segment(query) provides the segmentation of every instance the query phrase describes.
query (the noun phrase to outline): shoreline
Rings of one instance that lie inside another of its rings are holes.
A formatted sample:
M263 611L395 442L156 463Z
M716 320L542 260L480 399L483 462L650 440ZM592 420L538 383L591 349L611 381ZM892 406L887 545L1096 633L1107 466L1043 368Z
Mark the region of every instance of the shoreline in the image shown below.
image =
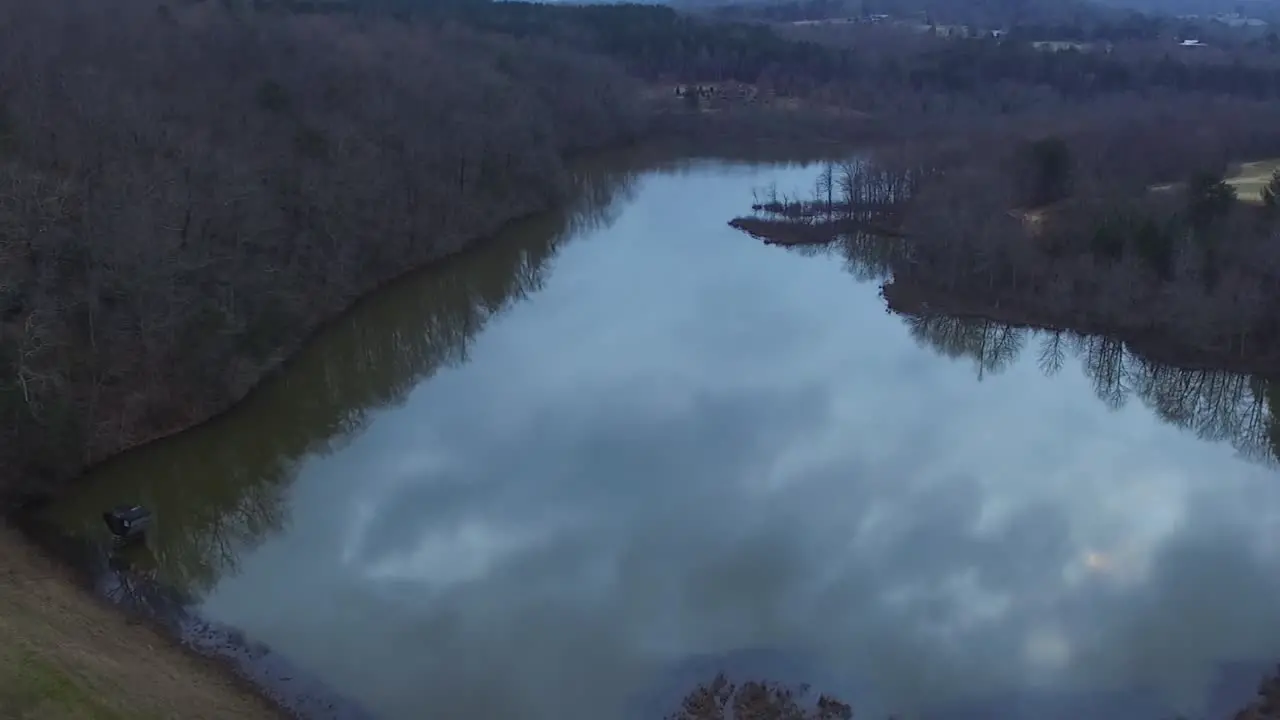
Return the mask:
M0 578L11 572L11 555L27 555L15 564L49 563L66 577L59 579L88 602L128 619L128 624L164 638L174 649L205 664L203 669L226 679L239 691L268 703L280 718L330 717L334 720L361 720L370 716L362 710L322 715L306 707L318 703L331 707L350 704L345 699L330 698L331 691L322 685L289 699L276 679L298 677L290 662L278 655L273 669L258 662L262 657L235 629L216 628L185 606L163 614L149 613L111 600L99 591L103 573L92 568L94 545L86 540L69 537L34 518L42 507L71 492L98 468L122 456L195 430L228 416L266 384L286 374L301 350L372 298L398 283L408 282L421 273L439 268L493 240L496 232L550 209L520 215L502 223L500 229L463 243L459 247L394 276L360 295L335 313L327 315L293 341L277 349L252 382L215 411L198 420L158 432L89 463L71 480L39 493L30 492L0 495ZM184 632L184 621L204 624L203 632ZM204 640L198 647L191 641L198 637ZM169 588L155 587L154 591L171 592Z
M186 607L170 606L158 616L140 615L126 603L114 602L102 592L102 581L123 572L106 566L104 548L84 538L70 536L35 519L38 508L65 492L74 492L86 473L121 456L219 420L235 412L251 396L268 383L289 371L302 349L377 296L400 283L411 282L425 272L448 271L450 263L501 239L504 230L555 208L522 214L500 223L499 230L459 243L456 248L396 275L359 295L337 312L325 316L295 342L272 353L273 363L238 397L204 420L156 437L107 456L55 492L27 499L26 503L0 515L0 547L5 547L13 529L20 532L18 552L29 549L57 568L62 581L90 602L119 618L130 617L138 638L153 634L200 664L201 672L227 678L243 695L267 702L280 717L319 717L347 720L369 717L367 713L321 686L289 687L288 682L309 683L288 660L245 638L234 629L214 626ZM173 595L172 591L153 581L145 590L161 595ZM589 156L588 161L607 161L615 153L606 151ZM645 148L626 147L614 149L620 154ZM680 155L677 161L697 161L698 156ZM265 672L267 687L252 673ZM272 686L272 677L287 684ZM0 577L6 568L0 560Z
M103 685L146 685L144 711L181 708L187 718L298 718L260 688L231 669L223 660L198 653L156 623L128 614L105 602L85 584L88 576L12 525L0 523L0 604L7 616L21 624L21 631L10 630L0 619L0 637L6 647L25 651L24 670L16 680L37 685L58 683L58 694L52 698L66 714L55 717L121 718L138 716L97 691ZM0 698L18 719L26 717L21 695L14 702L6 675L0 672ZM56 647L50 651L27 640L32 633ZM38 713L47 700L38 696L32 700ZM125 693L126 705L133 706L136 693ZM110 658L122 650L130 656ZM28 669L40 669L34 680ZM142 712L141 717L162 717ZM77 714L86 708L91 714Z
M1280 378L1280 358L1266 355L1243 355L1210 350L1192 345L1179 345L1170 341L1168 333L1157 329L1109 322L1090 313L1077 313L1069 319L1057 318L1044 319L1049 313L1010 302L958 296L945 290L911 282L893 280L883 284L881 295L888 309L897 313L927 317L942 316L983 320L1008 326L1048 331L1063 331L1081 335L1110 337L1127 345L1131 352L1155 362L1185 371L1218 371L1258 376L1267 379Z
M493 241L495 236L505 228L537 216L553 208L545 208L522 214L501 222L498 229L462 242L458 247L440 254L391 277L360 293L336 311L326 314L298 337L273 351L270 359L262 365L256 377L214 411L202 414L204 418L146 436L87 464L69 481L52 490L0 496L1 517L10 522L15 517L24 515L31 509L74 489L86 477L102 466L125 454L132 453L219 420L232 412L265 384L287 373L301 350L358 309L372 297L397 284L411 280L414 276L440 267L478 249L479 245Z
M375 296L398 284L410 281L422 273L441 269L458 259L479 251L509 228L556 210L563 200L540 207L523 210L504 219L495 219L487 228L468 238L456 241L453 247L426 258L352 296L350 301L323 315L293 339L273 350L269 359L255 370L254 376L212 411L197 413L202 419L176 423L174 427L154 432L88 462L69 480L52 489L32 492L0 489L0 523L25 512L29 506L38 505L73 489L83 477L119 457L219 420L233 411L268 382L287 373L301 350L329 329L340 323ZM838 140L799 143L784 135L773 138L766 134L752 140L726 138L724 147L699 145L688 137L654 131L641 138L630 138L604 149L571 153L565 156L565 166L580 167L603 163L637 164L654 170L668 164L704 160L765 164L788 161L813 162L829 157L835 150L853 148L852 141Z
M46 564L55 568L51 581L73 592L84 605L81 611L104 610L124 622L140 645L153 646L145 635L160 636L172 650L198 663L201 672L223 680L235 692L269 706L275 717L300 718L324 717L336 720L363 720L372 716L347 699L339 697L323 684L307 677L308 687L298 690L289 685L302 676L289 660L247 641L237 629L214 626L185 605L177 605L155 614L106 598L100 587L106 574L92 565L106 557L89 541L68 536L37 519L39 509L72 491L102 465L217 421L231 414L268 383L286 374L301 350L379 294L400 283L408 282L425 272L436 271L494 241L506 229L556 209L560 202L522 211L491 223L487 228L357 294L333 312L324 313L312 325L275 349L249 380L210 411L192 413L199 418L161 428L86 464L72 479L34 491L0 492L0 577L21 576L20 568ZM568 158L564 162L597 162L634 149L634 143L624 143L609 149ZM150 592L173 596L172 590L155 584Z
M1094 307L1081 310L1047 308L1026 294L949 289L915 271L912 261L902 254L888 261L887 279L882 282L881 296L889 310L901 314L928 317L952 317L987 321L1015 327L1054 332L1063 331L1086 336L1102 336L1121 341L1137 354L1164 365L1188 371L1221 371L1254 375L1269 379L1280 378L1280 351L1274 343L1260 344L1260 350L1234 344L1232 335L1217 334L1193 343L1181 340L1175 327L1150 314L1150 298L1145 312L1127 314ZM910 237L892 225L855 218L841 218L809 222L801 207L800 214L790 218L737 217L728 224L761 244L786 248L839 246L845 237L861 235L892 241L910 241Z
M190 606L175 602L157 613L116 601L103 592L103 584L118 572L107 567L104 549L83 538L72 537L38 519L39 509L72 491L97 469L124 456L227 418L272 381L286 375L305 347L385 291L429 272L447 271L450 264L497 241L506 230L555 210L570 198L495 220L481 231L357 294L278 347L234 393L208 411L191 413L191 421L176 422L94 459L69 480L36 490L0 493L0 574L6 573L10 553L57 567L62 579L83 601L125 619L126 624L163 637L169 647L202 663L202 670L228 680L238 691L269 704L279 717L322 717L337 720L363 720L369 713L312 678L305 678L289 660L245 638L236 629L217 626L200 617ZM786 157L815 158L829 154L835 146L821 143L806 151L790 152L764 143L726 142L723 151L706 147L694 149L684 138L650 134L642 140L629 139L604 149L567 155L564 162L571 168L616 163L641 167L661 167L670 162L751 157L750 162L768 162ZM173 590L152 581L147 589L152 595L175 596Z
M294 719L371 720L374 716L354 701L332 690L322 681L301 669L289 658L244 635L239 629L208 621L178 590L136 574L127 566L113 566L110 549L84 538L71 535L35 518L23 518L0 528L0 544L12 548L5 535L16 530L28 551L56 567L63 576L62 581L84 599L124 619L127 624L162 638L166 644L199 663L205 671L227 679L232 687L265 703L277 717Z
M299 692L290 685L303 676L290 660L263 648L235 629L213 625L187 604L175 602L162 609L131 606L108 597L101 586L115 572L105 566L105 549L86 539L69 535L39 519L40 509L73 491L103 465L228 417L271 382L287 374L303 349L377 296L399 284L410 282L427 272L446 270L452 263L497 241L503 231L556 209L554 204L495 222L496 227L475 236L362 292L335 312L327 314L292 341L277 348L252 381L219 408L196 421L153 434L86 465L73 479L39 493L0 494L0 578L5 574L9 553L25 553L32 561L50 563L66 576L61 580L88 602L128 619L128 623L163 637L171 647L205 664L206 670L231 681L233 687L269 704L279 717L367 720L369 713L313 678L303 679L311 686ZM628 144L578 159L584 162L601 162L636 149ZM147 594L174 597L175 590L151 581Z

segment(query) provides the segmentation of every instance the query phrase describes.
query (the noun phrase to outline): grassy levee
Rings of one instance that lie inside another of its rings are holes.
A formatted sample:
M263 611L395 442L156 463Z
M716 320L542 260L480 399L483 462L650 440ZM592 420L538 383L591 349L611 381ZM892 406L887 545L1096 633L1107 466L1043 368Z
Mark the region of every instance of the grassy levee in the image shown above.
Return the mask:
M280 712L222 667L188 652L150 626L132 621L81 590L65 569L37 552L12 531L0 527L0 720L169 720L175 718L279 718Z

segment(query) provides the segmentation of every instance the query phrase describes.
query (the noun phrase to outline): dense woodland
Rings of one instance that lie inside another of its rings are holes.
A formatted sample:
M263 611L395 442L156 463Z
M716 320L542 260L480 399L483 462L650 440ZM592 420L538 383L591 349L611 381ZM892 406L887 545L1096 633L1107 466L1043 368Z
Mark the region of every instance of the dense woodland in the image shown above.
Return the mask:
M874 162L853 164L824 173L816 200L795 205L787 217L737 224L779 238L839 239L869 215L889 216L899 237L872 242L869 267L886 280L883 293L891 309L920 317L960 316L1012 326L1067 330L1119 339L1115 347L1157 363L1191 369L1228 369L1272 379L1280 376L1280 259L1274 243L1280 232L1280 176L1274 177L1258 203L1241 201L1225 179L1233 158L1278 156L1275 108L1229 102L1194 113L1162 112L1131 115L1122 104L1063 122L1048 134L966 136L964 144L914 143L882 151ZM772 203L763 203L762 210L780 210Z
M1028 117L1060 115L1064 109L1120 98L1137 105L1158 96L1168 100L1227 96L1264 102L1280 97L1280 39L1273 33L1222 31L1220 42L1207 24L1105 8L1093 3L1007 0L956 3L943 0L793 0L783 3L683 4L695 13L655 4L572 5L519 2L396 0L255 0L262 11L390 18L435 26L464 26L511 37L534 39L613 60L680 109L688 109L671 91L679 84L743 83L753 88L750 101L722 103L715 109L735 111L715 118L716 128L705 135L770 136L816 134L860 141L892 134L933 133L941 127L988 125L994 116L1023 123ZM977 31L1002 28L1003 37L940 37L921 28L959 22ZM895 12L893 22L791 25L790 20L857 16L865 19L875 12ZM1183 37L1214 36L1213 48L1180 49L1176 43ZM1037 42L1089 42L1092 46L1047 53ZM797 102L804 112L773 112L779 104L794 110Z
M954 113L958 106L979 105L982 112L1015 113L1047 103L1082 102L1116 94L1161 92L1225 95L1267 100L1280 95L1280 42L1247 42L1243 35L1229 52L1178 49L1172 42L1183 29L1176 20L1125 12L1110 12L1082 3L1023 3L995 0L986 3L896 2L891 7L924 7L932 10L905 14L929 22L961 22L947 17L975 18L976 27L1004 27L1010 31L1002 38L942 38L895 26L863 24L797 27L772 25L765 21L833 17L856 8L830 0L795 0L790 4L755 3L717 8L706 14L686 14L667 6L646 4L569 5L471 0L437 3L420 0L337 0L310 4L284 3L285 7L329 14L366 14L386 11L406 21L463 25L515 37L543 39L564 47L612 58L639 79L665 82L737 82L755 84L789 97L818 97L843 107L880 114ZM1033 41L1107 40L1122 44L1111 52L1045 52L1034 47ZM872 12L878 8L862 3L855 12ZM964 8L964 13L947 15L946 8Z
M512 236L475 245L448 263L408 282L394 283L368 298L360 312L339 317L326 330L326 341L309 346L297 354L286 381L265 383L253 401L258 411L272 418L272 432L257 432L255 427L241 425L243 431L223 435L213 451L226 472L218 476L196 473L179 482L166 475L138 477L134 486L156 513L185 532L165 538L165 552L154 560L153 577L188 600L206 593L220 578L235 573L238 554L227 549L252 547L280 528L285 519L287 491L298 463L307 455L343 445L360 433L377 410L402 403L413 388L436 373L465 361L477 336L497 317L542 286L551 261L575 232L609 222L616 207L632 190L633 175L588 166L574 172L574 199L557 209L520 222ZM110 485L88 484L65 498L66 517L97 525L101 508L116 504ZM163 440L155 452L174 453L186 462L212 452L199 436L179 435Z
M1177 29L1148 16L1084 17L1077 21L1036 19L1014 26L1004 38L941 38L914 30L868 24L776 28L752 22L719 23L650 5L546 6L523 2L469 5L465 17L479 26L506 33L547 37L616 59L638 78L687 82L735 81L762 85L785 96L805 97L817 95L840 106L877 114L955 113L956 106L979 106L982 112L1015 113L1048 104L1079 103L1122 94L1205 94L1269 100L1280 96L1280 45L1243 42L1229 52L1217 49L1202 54L1157 41L1164 35L1174 38ZM1078 50L1047 52L1034 46L1035 41L1097 40L1122 44L1108 52Z
M1005 158L1004 149L1040 135L1069 136L1078 177L1094 197L1130 197L1136 187L1185 178L1193 168L1219 172L1232 159L1280 154L1275 128L1280 87L1280 54L1242 42L1213 56L1144 47L1138 18L1046 3L970 3L965 6L1023 29L1012 38L945 38L888 27L788 30L754 20L724 21L653 5L560 6L463 0L439 4L407 0L117 2L106 9L88 0L2 1L0 130L5 193L0 271L0 359L12 369L0 387L5 436L0 465L23 479L65 477L90 460L207 415L236 397L322 317L390 276L457 247L507 219L558 203L567 184L566 155L635 137L658 110L692 119L723 137L739 126L760 137L815 117L850 137L899 141L934 166L952 162L956 177L993 172L989 161L965 166L946 142ZM709 114L669 92L676 82L747 82L764 94L794 99L789 112ZM926 225L945 208L966 217L1006 204L1004 180L979 198L959 183L933 183L912 222ZM1026 40L1062 27L1133 40L1112 52L1042 52ZM947 241L948 253L968 245Z
M319 322L386 279L453 250L509 219L545 209L567 197L571 182L565 155L619 142L641 130L643 119L630 80L607 62L529 40L373 19L318 16L235 16L207 2L168 10L145 0L121 0L107 5L89 0L5 1L0 4L0 141L0 365L0 472L7 488L41 489L122 448L204 419L236 399Z
M898 264L884 293L892 306L907 307L921 303L1021 324L1062 327L1117 336L1149 356L1187 367L1224 367L1276 376L1280 371L1280 258L1273 249L1280 227L1274 194L1261 205L1242 202L1223 179L1230 153L1190 155L1181 184L1154 191L1138 183L1157 179L1137 175L1130 184L1097 169L1115 165L1083 152L1092 142L1084 135L1071 141L1057 137L1034 140L1006 154L1002 165L972 163L920 188L902 228L911 238L909 255Z
M624 141L651 129L685 132L687 125L651 122L658 117L688 117L716 137L805 132L814 118L847 137L887 141L918 168L952 167L951 178L922 191L915 231L1010 205L1009 148L1049 134L1070 138L1076 185L1094 198L1128 198L1149 183L1182 180L1195 168L1220 173L1232 159L1279 155L1280 54L1242 42L1216 55L1152 51L1139 39L1112 52L1042 52L1025 40L1064 24L1118 37L1140 25L1130 14L1098 15L1045 3L980 3L967 6L1025 29L1015 38L946 38L888 27L788 30L754 20L726 21L652 5L557 6L515 2L368 0L155 3L151 0L122 0L108 9L88 0L2 1L0 177L8 189L0 206L0 360L11 369L0 379L1 466L12 483L41 487L119 449L205 417L238 397L320 320L387 278L458 247L509 219L559 203L568 185L567 155ZM746 82L765 95L795 100L785 113L744 106L714 115L670 92L677 82ZM946 239L936 252L968 254L973 241ZM976 197L972 178L1002 177ZM1268 288L1258 262L1248 287Z

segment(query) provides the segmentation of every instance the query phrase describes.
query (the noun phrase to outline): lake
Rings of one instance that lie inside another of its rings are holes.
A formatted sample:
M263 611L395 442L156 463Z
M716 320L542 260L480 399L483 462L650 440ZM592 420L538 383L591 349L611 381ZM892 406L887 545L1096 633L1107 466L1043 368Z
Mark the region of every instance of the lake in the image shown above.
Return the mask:
M972 321L899 317L885 311L871 259L834 251L799 253L763 245L727 226L763 185L807 193L817 167L706 162L591 171L573 208L514 226L500 239L370 297L320 335L283 373L223 418L106 463L48 513L61 528L103 540L102 510L124 502L142 502L157 513L145 573L191 598L205 618L235 627L382 718L661 718L688 686L718 671L813 683L852 702L860 717L958 718L1219 716L1251 695L1259 672L1280 657L1280 499L1269 384L1250 378L1149 366L1106 340L1039 334Z

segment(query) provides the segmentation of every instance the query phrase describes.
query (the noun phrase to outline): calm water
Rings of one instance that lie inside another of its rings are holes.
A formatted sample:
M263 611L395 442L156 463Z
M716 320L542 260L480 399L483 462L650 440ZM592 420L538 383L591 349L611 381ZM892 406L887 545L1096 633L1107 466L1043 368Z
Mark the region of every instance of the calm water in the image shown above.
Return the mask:
M1249 692L1259 666L1280 657L1280 480L1270 463L1269 389L1247 378L1146 367L1111 343L1036 336L978 322L908 320L886 312L866 262L766 247L725 226L750 205L753 187L808 188L816 169L699 164L679 170L597 174L575 211L529 224L443 270L420 276L371 299L312 346L288 373L224 419L113 462L53 512L61 525L99 537L101 509L129 500L155 508L154 574L198 598L204 615L241 628L386 718L578 719L656 716L682 685L715 668L808 680L844 694L866 716L891 709L912 717L1026 717L1047 707L1154 720L1165 710L1215 716Z

